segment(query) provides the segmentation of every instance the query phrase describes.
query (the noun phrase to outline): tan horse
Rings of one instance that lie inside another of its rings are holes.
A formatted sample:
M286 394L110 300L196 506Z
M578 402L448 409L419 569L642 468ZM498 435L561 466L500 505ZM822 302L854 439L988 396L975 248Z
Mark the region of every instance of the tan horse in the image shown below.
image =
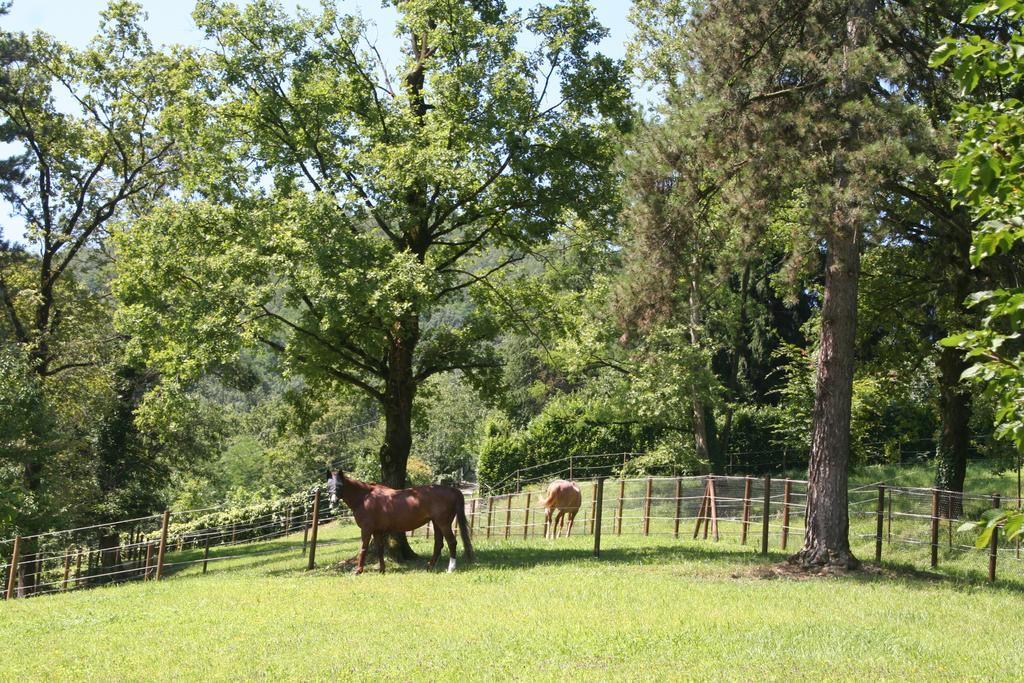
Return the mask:
M582 498L579 486L574 482L563 480L556 480L549 485L545 497L541 502L545 510L545 538L550 528L552 538L556 538L560 525L564 528L564 517L568 513L569 521L566 536L570 535L574 522L575 517L581 506ZM558 513L552 525L552 514L557 507Z

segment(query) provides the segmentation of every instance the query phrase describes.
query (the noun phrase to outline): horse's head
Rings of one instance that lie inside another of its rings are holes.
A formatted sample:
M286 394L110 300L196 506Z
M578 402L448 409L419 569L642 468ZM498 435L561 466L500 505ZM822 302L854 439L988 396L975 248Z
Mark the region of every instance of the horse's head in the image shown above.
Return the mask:
M334 469L330 470L327 485L328 492L330 497L330 503L332 506L337 504L338 500L338 488L345 477L340 470Z

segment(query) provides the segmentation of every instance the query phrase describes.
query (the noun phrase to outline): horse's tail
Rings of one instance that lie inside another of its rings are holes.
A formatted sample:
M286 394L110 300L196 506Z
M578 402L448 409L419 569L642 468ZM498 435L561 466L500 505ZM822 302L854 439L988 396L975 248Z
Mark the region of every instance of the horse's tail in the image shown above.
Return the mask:
M468 562L474 562L474 554L470 536L469 526L465 511L465 498L460 490L458 493L458 503L456 512L460 533L465 550L465 560Z

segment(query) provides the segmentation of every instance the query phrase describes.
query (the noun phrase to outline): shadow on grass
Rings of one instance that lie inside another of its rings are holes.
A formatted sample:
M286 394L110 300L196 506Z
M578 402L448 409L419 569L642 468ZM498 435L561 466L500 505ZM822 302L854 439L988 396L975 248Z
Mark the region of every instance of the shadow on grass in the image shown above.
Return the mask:
M595 559L591 546L523 543L480 543L475 548L476 562L466 565L461 543L458 550L459 570L526 570L537 567L588 563L603 566L694 564L693 576L704 575L699 566L720 570L723 577L756 579L809 580L842 580L868 584L897 581L908 587L925 589L942 586L955 590L991 588L1024 595L1024 583L1015 577L998 579L993 586L982 571L946 566L937 571L924 570L910 563L896 561L866 562L862 570L833 575L819 576L786 567L788 553L775 551L763 556L750 546L730 546L686 542L620 546L615 539ZM288 566L268 569L267 576L294 577L308 574L341 576L353 573L358 539L321 540L316 570L307 573L307 556L301 552L302 540L277 540L235 548L219 548L211 554L209 569L211 574L238 569L251 570L288 561ZM420 543L420 558L404 563L387 560L386 572L401 574L446 571L448 557L447 548L443 550L436 567L429 568L430 547ZM202 560L202 549L175 554L173 561ZM367 555L364 573L378 573L376 555ZM167 567L164 573L170 576L202 564L193 564ZM219 568L218 555L237 555L230 566ZM339 552L344 559L335 559L334 552Z
M477 551L477 563L496 568L528 568L545 565L576 563L588 561L604 564L621 565L650 564L668 564L676 562L697 562L718 564L724 567L738 565L755 565L783 561L784 555L774 553L764 556L757 554L748 548L714 548L703 545L680 545L661 545L620 547L614 546L600 549L600 557L594 558L592 548L525 546L515 547L510 545L494 546L485 546Z
M865 570L848 573L845 578L865 583L890 582L894 580L903 581L906 586L916 588L942 586L954 589L980 588L1005 591L1018 594L1024 594L1024 584L1017 578L997 578L995 583L988 582L987 573L972 569L963 569L952 567L941 568L937 571L924 570L910 563L886 561L879 565L872 563L865 563Z

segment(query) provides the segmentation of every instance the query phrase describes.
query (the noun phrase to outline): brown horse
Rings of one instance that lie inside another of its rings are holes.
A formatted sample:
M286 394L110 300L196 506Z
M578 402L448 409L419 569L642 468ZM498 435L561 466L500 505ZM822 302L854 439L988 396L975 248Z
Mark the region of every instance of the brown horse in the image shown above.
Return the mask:
M384 555L384 538L387 533L411 531L428 522L433 524L435 535L434 551L428 567L434 567L440 555L443 541L447 541L449 553L448 572L455 571L457 542L452 528L454 519L458 519L460 531L465 548L464 555L467 562L473 562L473 553L465 511L465 501L462 492L452 486L436 485L419 486L397 490L374 483L367 483L346 477L342 471L333 476L336 494L349 506L361 531L361 546L357 558L356 575L363 571L365 557L371 538L375 535L381 573L385 572Z
M545 538L550 526L551 538L556 538L558 530L560 524L564 526L564 517L567 513L570 519L566 533L567 537L571 532L575 517L581 506L582 498L579 486L574 482L563 480L557 480L549 484L545 497L541 502L545 510ZM553 511L557 508L558 512L553 525L551 523Z

